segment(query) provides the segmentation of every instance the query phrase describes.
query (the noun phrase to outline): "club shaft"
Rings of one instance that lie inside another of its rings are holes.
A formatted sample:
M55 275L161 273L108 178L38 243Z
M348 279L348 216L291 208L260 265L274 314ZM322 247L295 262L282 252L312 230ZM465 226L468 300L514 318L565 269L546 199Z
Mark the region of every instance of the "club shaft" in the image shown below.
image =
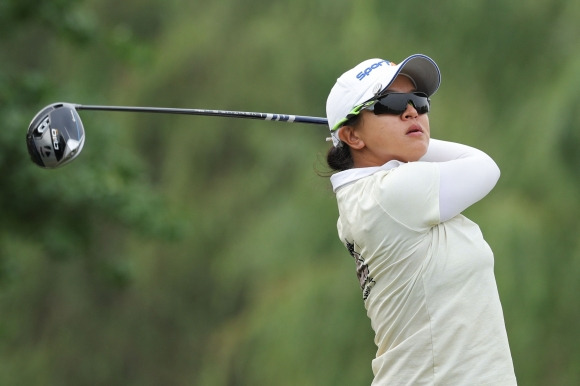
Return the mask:
M212 116L251 119L286 122L293 123L302 123L324 125L328 125L327 118L295 115L277 114L254 112L249 112L218 110L194 109L173 108L153 107L117 106L91 105L75 105L75 109L80 110L93 110L108 111L127 112L150 113L173 114Z

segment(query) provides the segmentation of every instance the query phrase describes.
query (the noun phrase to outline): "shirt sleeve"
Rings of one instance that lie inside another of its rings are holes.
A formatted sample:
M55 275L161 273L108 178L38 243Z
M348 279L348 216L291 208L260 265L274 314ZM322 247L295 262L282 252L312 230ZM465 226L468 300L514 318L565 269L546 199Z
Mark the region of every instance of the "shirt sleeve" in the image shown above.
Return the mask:
M419 232L424 232L440 222L439 203L439 196L440 172L438 167L435 163L423 162L412 162L403 164L384 174L377 185L376 199L384 212L396 221L409 229Z
M500 171L496 163L484 152L469 146L451 142L431 139L428 151L420 161L435 163L439 169L439 209L441 222L451 219L487 195L497 183L500 175Z

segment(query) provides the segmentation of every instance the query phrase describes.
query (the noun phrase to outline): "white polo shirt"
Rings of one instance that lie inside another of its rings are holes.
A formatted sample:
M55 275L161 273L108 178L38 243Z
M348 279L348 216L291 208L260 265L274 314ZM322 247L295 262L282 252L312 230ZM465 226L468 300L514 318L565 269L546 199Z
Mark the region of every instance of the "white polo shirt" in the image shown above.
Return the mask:
M373 385L515 385L516 381L500 302L493 270L493 254L477 225L459 213L441 223L440 218L441 166L438 162L423 162L403 163L392 161L381 167L353 169L336 174L331 178L339 207L338 235L355 260L365 306L373 328L378 351L372 363L374 378Z

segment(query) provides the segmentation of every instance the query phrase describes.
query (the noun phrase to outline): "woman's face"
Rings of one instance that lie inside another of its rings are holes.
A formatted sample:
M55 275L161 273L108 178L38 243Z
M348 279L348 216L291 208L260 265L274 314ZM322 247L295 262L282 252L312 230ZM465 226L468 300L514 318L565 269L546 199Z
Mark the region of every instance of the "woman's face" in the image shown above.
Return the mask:
M355 167L380 166L391 160L406 162L417 161L427 152L430 136L429 118L427 114L419 114L412 104L408 104L406 111L399 115L384 114L376 115L371 111L363 110L358 123L352 127L343 127L339 133L341 139L350 146ZM415 91L415 87L410 79L405 76L398 76L388 89L388 91L406 93Z

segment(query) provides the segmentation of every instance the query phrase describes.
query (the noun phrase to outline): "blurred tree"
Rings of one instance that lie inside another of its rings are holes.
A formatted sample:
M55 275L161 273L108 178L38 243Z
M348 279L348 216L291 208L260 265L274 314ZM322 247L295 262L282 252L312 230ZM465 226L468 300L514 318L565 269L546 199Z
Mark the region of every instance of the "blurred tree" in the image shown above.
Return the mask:
M3 187L0 197L4 213L0 225L7 240L17 240L38 245L49 257L61 259L87 254L99 230L104 228L125 226L154 234L170 234L176 230L175 225L167 221L160 197L151 191L139 160L129 151L118 152L116 148L121 137L112 128L88 133L92 145L100 149L98 153L88 151L84 160L86 167L78 168L73 165L61 172L43 171L29 162L23 143L28 113L55 96L53 92L70 79L52 75L51 63L58 60L54 55L64 46L73 44L73 50L82 50L101 33L95 25L90 29L76 22L83 15L76 2L30 2L10 1L2 3L6 10L1 16L8 22L0 24L8 31L0 42L3 51L14 53L2 61L0 100L0 108L6 127L0 134L0 169L3 174ZM25 50L17 46L24 43Z

